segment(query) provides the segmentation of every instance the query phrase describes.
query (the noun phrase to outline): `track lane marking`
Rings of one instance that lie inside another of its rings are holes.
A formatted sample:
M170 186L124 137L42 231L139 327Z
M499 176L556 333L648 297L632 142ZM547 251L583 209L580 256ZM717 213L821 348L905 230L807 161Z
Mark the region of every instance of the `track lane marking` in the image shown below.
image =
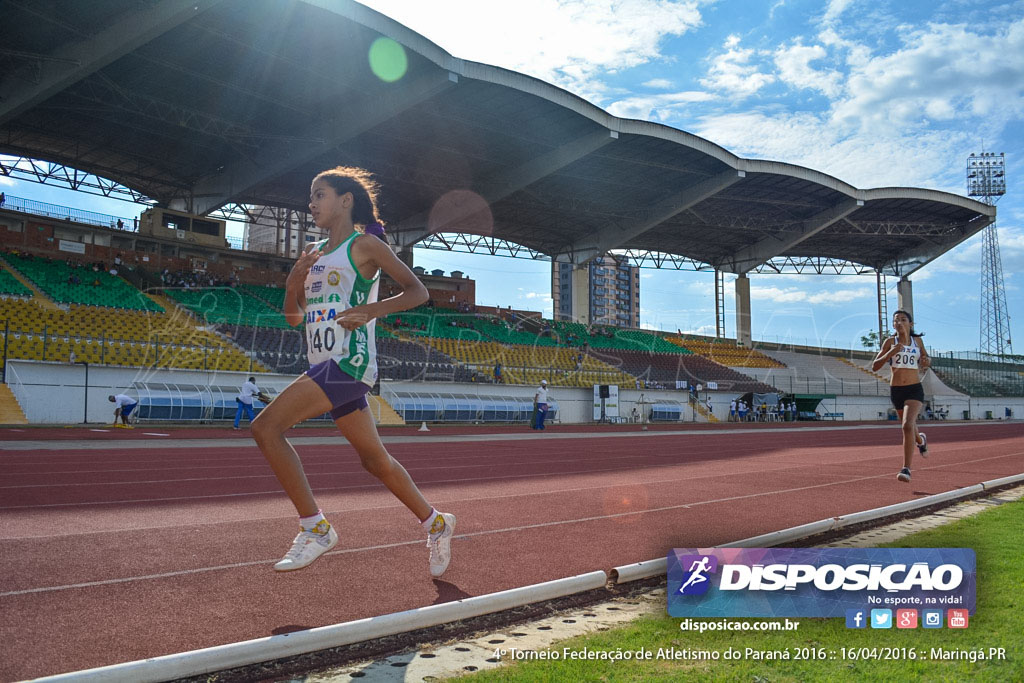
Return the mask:
M880 479L890 479L892 474L887 473L818 484L751 493L633 511L538 523L454 535L453 539L462 539L534 529L568 525L693 508L720 503L784 494ZM261 560L132 577L19 590L0 593L0 598L29 594L51 592L158 579L267 564L277 563L277 558L270 560ZM345 555L422 544L423 540L416 540L330 551L323 556ZM978 462L1021 454L1016 453L979 459ZM927 469L942 469L940 466Z

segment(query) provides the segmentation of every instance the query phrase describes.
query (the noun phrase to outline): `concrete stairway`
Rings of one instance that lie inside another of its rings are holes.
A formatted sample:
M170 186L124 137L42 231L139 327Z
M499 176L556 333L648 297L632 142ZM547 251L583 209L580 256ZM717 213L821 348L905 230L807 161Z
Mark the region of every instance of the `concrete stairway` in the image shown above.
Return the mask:
M374 417L377 424L384 425L404 425L405 421L386 401L377 395L367 394L367 399L371 413Z
M5 384L0 384L0 424L9 425L20 425L27 424L28 422L21 408L9 387Z

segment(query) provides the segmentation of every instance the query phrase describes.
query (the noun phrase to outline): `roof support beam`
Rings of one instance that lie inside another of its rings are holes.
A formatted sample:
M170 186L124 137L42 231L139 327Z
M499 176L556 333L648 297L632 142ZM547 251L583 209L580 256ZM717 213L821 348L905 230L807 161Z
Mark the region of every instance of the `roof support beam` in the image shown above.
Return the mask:
M730 266L722 269L741 274L749 271L792 248L803 241L818 233L830 225L844 218L864 205L864 201L851 198L833 206L803 221L801 227L795 230L782 231L762 238L753 244L743 248L726 258L721 266Z
M954 240L939 243L935 242L915 248L909 249L894 260L883 265L879 270L903 277L908 277L943 254L959 245L996 221L996 216L981 216L964 224L961 228L961 233Z
M488 204L492 204L552 174L614 141L619 135L615 132L603 128L590 134L585 135L530 160L513 169L482 180L474 189ZM391 233L401 248L407 248L424 239L433 232L447 232L443 225L432 231L428 226L430 211L426 210L399 222ZM446 215L446 219L453 224L479 210L478 205L466 206L466 215Z
M27 66L4 78L0 85L0 126L161 35L223 1L219 0L169 0L165 2L144 4L141 10L125 12L120 20L108 28L89 38L62 46L40 61L38 73L32 66Z
M643 218L631 223L614 225L601 229L596 235L572 246L570 261L581 264L620 246L678 214L725 189L745 177L745 172L732 169L708 178L666 198L650 207Z
M239 158L215 175L200 179L193 188L193 213L205 214L234 200L263 181L270 179L328 152L410 108L428 100L457 83L459 77L449 72L434 72L400 88L389 90L384 94L370 94L336 118L315 124L304 130L294 132L294 137L315 141L297 145L290 141L284 141L264 146L254 158Z

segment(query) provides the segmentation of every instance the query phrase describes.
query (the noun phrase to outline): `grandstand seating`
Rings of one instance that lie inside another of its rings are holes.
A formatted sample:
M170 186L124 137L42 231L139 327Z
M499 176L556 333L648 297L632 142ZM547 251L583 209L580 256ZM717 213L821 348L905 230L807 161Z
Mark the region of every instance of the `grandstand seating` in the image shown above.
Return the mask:
M773 387L715 362L700 355L677 353L673 355L632 350L610 349L592 349L591 353L608 363L615 365L625 372L649 383L675 388L677 382L685 382L689 385L705 384L716 381L719 390L741 392L751 391L761 393L777 391Z
M191 311L199 318L211 324L222 323L226 324L285 329L290 328L282 312L273 308L266 302L250 294L241 288L223 287L201 287L199 288L167 288L163 290L164 294Z
M576 349L504 344L493 341L479 341L474 343L463 340L443 338L427 338L427 343L485 376L490 376L494 365L499 362L503 365L503 375L506 383L527 384L537 384L542 378L554 385L584 387L596 384L618 384L630 386L635 382L635 378L589 354L584 354L582 365L577 369L576 356L583 351Z
M262 285L244 284L239 284L238 288L243 291L279 310L283 311L285 296L285 289L281 287L274 287Z
M9 358L70 362L72 352L75 360L98 364L149 367L175 367L180 368L266 371L261 363L251 367L249 357L214 333L196 327L192 318L179 310L158 313L77 305L71 305L67 310L42 308L34 299L0 299L0 319L8 326L7 353Z
M75 267L64 262L42 258L7 253L4 257L8 264L23 275L51 299L61 303L89 305L123 309L149 311L163 311L161 307L121 278L88 266Z
M735 368L743 367L760 368L785 367L784 364L756 350L737 346L732 341L707 339L684 338L677 335L670 335L666 337L668 341L712 360L722 365Z
M761 368L748 367L741 370L746 373L787 392L801 394L821 394L886 396L889 391L887 382L858 366L860 361L852 363L825 353L808 353L789 351L765 351L764 353L780 363L783 367Z
M299 374L307 369L306 355L303 330L299 328L282 329L277 327L267 328L257 328L239 325L231 325L222 323L215 326L218 331L244 350L253 353L258 361L273 371L288 374Z
M597 327L588 329L585 324L563 321L552 321L551 326L559 338L574 346L588 345L592 348L643 351L672 354L690 354L689 350L678 345L670 343L658 335L639 330Z
M6 269L0 269L0 296L10 296L29 297L33 295L33 292L18 280Z
M988 396L995 397L1024 396L1024 366L1017 364L986 362L960 358L949 358L941 356L932 356L932 368L935 373L944 383L960 392L973 396Z

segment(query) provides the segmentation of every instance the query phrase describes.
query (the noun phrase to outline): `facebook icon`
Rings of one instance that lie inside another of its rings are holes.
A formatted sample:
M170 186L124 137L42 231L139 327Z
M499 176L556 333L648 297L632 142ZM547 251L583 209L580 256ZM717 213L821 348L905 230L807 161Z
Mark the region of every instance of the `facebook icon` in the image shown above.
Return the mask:
M846 627L859 629L867 627L867 621L866 610L862 609L846 609Z

